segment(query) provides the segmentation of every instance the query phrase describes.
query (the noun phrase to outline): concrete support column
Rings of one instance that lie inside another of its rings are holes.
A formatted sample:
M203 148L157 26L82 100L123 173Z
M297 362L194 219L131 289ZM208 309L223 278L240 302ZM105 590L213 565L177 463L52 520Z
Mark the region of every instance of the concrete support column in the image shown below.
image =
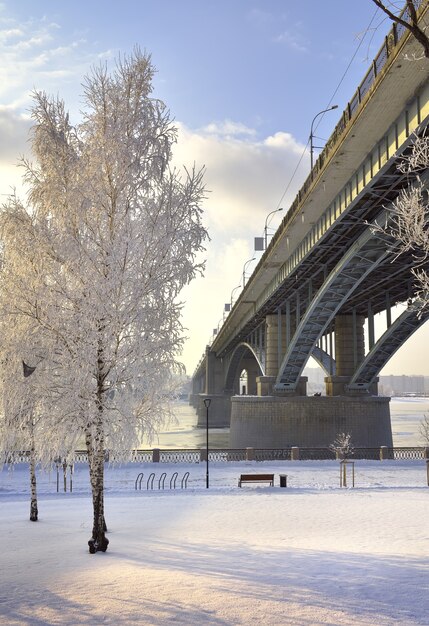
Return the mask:
M281 397L307 396L307 387L308 377L304 376L301 376L298 381L298 383L295 389L291 389L283 390L273 389L273 395Z
M260 376L256 378L257 388L257 396L268 396L272 395L273 388L276 378L273 376Z
M340 315L335 318L335 344L336 376L346 376L351 377L354 373L359 365L363 360L365 355L364 326L365 318L361 315Z
M326 396L336 396L345 394L345 387L348 383L359 365L363 360L365 356L364 325L365 319L363 315L340 315L335 318L335 346L336 376L325 377L326 391Z
M284 354L286 350L286 334L284 324L285 315L272 314L267 316L266 317L266 357L265 370L266 376L272 376L277 377L279 369L279 363L281 363ZM280 329L279 326L279 320L280 322Z
M200 394L198 398L197 415L198 416L197 427L206 428L207 416L207 409L204 403L205 398L209 397L211 401L208 412L209 422L209 428L221 428L228 427L230 423L231 407L231 395L225 391L224 393L216 394Z
M210 395L223 392L223 370L221 361L217 358L215 353L211 351L207 345L206 352L206 375L205 388L204 392L206 395Z
M195 395L204 391L204 385L205 381L203 377L204 376L197 376L192 378L192 389L191 394Z
M247 374L247 395L257 395L257 379L260 374L260 370L258 365L256 361L253 357L242 359L240 364L238 376L240 375L241 371L246 370ZM237 392L242 396L242 391L241 389Z

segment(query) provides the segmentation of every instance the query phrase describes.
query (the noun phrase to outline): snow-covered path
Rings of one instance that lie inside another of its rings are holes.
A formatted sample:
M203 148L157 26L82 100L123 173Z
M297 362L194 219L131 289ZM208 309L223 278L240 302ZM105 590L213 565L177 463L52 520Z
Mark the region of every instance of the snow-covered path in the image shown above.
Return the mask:
M85 547L91 531L91 504L82 480L76 475L76 493L57 494L42 486L39 523L28 522L29 500L18 492L24 487L24 476L0 474L0 623L7 625L155 625L294 625L427 625L429 612L429 523L429 495L423 463L357 463L357 479L366 477L367 486L341 490L336 486L337 463L263 464L266 471L294 473L294 481L303 485L285 489L253 486L237 489L235 480L240 472L261 471L261 464L229 464L212 468L213 488L203 489L204 466L191 467L194 479L187 490L134 492L135 466L109 470L107 480L110 485L106 507L110 544L107 554L89 555ZM310 483L316 474L320 482L316 487Z

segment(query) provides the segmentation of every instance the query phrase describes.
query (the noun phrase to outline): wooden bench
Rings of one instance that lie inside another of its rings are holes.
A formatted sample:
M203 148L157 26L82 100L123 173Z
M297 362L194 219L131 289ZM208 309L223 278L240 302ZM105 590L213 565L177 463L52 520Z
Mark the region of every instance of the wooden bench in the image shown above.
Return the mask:
M238 482L238 486L241 487L242 483L255 482L262 483L269 482L272 487L274 484L274 474L241 474Z

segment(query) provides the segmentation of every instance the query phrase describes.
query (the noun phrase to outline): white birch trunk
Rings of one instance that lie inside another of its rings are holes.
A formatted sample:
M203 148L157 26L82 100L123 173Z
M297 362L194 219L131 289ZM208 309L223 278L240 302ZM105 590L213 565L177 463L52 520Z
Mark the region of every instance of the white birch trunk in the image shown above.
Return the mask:
M88 457L93 505L93 526L92 537L88 542L89 548L89 552L93 554L98 551L106 552L109 541L105 535L106 527L104 513L104 443L103 420L103 401L104 367L103 350L102 339L100 338L98 351L97 370L97 414L94 426L94 433L87 433Z
M30 460L29 464L30 472L31 499L30 506L30 521L38 521L38 511L37 494L36 469L35 447L34 436L34 428L33 423L31 418L29 426L31 439L30 452Z

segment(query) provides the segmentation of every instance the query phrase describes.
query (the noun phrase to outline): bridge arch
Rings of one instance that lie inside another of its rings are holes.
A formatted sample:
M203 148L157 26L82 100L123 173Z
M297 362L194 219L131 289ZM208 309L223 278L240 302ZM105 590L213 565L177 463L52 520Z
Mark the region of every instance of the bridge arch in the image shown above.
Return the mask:
M364 360L356 371L346 389L352 391L367 391L382 369L390 359L415 331L419 329L429 318L429 310L418 311L419 309L410 305L393 323L383 334L368 353Z
M335 317L342 305L369 273L373 272L398 243L390 244L390 249L387 243L388 237L374 233L373 227L369 226L349 249L343 258L339 261L315 296L300 322L289 345L278 373L275 388L280 391L291 391L296 389L303 369L318 340ZM388 212L384 210L379 214L379 219L388 219Z
M258 355L252 346L246 342L239 343L232 354L226 370L225 383L225 390L230 391L237 394L240 393L239 384L240 373L245 369L248 376L248 385L247 392L252 395L256 394L256 376L260 376L264 374L264 370Z
M311 356L317 363L322 369L326 375L335 375L336 371L336 365L335 361L330 354L318 346L314 346L312 351Z

